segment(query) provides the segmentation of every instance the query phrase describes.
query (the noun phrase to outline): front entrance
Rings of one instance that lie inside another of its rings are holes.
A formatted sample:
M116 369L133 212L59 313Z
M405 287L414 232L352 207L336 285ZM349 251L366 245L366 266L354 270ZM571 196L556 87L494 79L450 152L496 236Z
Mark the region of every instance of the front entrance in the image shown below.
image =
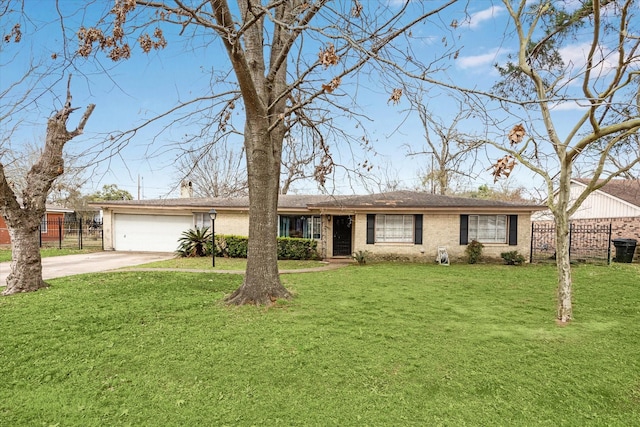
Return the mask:
M333 216L333 256L350 256L352 252L352 218L349 216Z

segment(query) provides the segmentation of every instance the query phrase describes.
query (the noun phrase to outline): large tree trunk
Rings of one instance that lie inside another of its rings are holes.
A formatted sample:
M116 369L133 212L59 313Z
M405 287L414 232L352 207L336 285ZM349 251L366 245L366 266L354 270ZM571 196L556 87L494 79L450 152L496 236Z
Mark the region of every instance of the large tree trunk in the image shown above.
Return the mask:
M34 291L48 286L42 278L42 267L39 243L39 236L37 227L27 225L23 227L9 227L9 232L12 244L12 254L11 271L7 278L7 285L2 294L9 295L17 293Z
M558 286L557 291L557 320L563 324L572 320L572 278L570 260L569 223L566 214L561 214L556 217L556 259Z
M557 321L563 324L565 324L572 320L572 278L570 261L569 220L570 215L569 210L569 206L571 194L570 187L572 163L565 158L563 162L567 165L562 168L558 184L558 189L556 197L555 206L552 210L554 215L556 226L556 260L558 285L557 292ZM565 153L561 153L563 157Z
M254 133L251 126L245 127L247 165L250 203L249 210L249 237L246 272L242 286L235 291L227 300L228 304L238 304L272 305L277 299L285 298L289 299L291 295L281 283L278 270L277 259L277 241L278 215L277 211L282 139L276 131L270 134L264 128L264 124L255 124L263 130Z
M248 27L243 37L244 53L239 50L239 46L227 46L243 97L246 117L244 135L249 191L249 236L246 271L243 283L226 301L231 304L271 305L279 298L290 298L290 293L281 285L277 263L277 238L278 216L277 210L282 150L286 128L284 120L288 90L287 79L287 60L282 61L286 54L291 34L279 27L271 40L269 67L266 67L263 34L264 19L260 17L258 25ZM297 15L293 10L295 2L285 2L274 9L277 19L294 22ZM220 4L218 23L228 25L233 21L228 7ZM237 4L245 15L253 14L260 4L257 0Z

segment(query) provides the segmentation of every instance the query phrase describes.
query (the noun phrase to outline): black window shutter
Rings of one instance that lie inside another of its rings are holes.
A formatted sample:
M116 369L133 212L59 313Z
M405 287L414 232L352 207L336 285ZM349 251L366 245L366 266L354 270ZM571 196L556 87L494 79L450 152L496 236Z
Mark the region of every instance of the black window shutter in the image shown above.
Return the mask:
M469 243L468 240L468 227L469 215L460 215L460 245L466 245Z
M375 242L375 214L367 214L367 228L366 243L369 244L374 244Z
M509 218L509 229L508 244L512 246L518 245L517 240L518 218L518 216L516 215L510 215Z
M419 245L423 244L422 243L423 225L423 215L421 214L416 214L414 217L414 244Z

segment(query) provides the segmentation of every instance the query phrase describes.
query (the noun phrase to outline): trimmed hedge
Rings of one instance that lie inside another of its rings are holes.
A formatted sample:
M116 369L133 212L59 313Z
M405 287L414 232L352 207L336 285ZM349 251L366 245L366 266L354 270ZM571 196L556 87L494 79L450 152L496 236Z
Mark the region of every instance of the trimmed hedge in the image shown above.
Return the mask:
M283 237L277 239L278 253L278 259L287 260L314 260L320 258L317 249L317 241L309 239Z
M277 238L278 259L287 260L309 260L320 259L317 249L317 243L315 240L298 238L283 238ZM248 237L232 235L216 235L216 256L220 256L234 258L247 258Z

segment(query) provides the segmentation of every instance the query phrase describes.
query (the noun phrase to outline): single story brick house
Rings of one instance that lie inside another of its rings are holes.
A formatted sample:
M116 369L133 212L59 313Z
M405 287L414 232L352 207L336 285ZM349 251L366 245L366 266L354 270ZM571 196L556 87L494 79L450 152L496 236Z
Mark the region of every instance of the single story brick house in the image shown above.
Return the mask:
M64 229L56 225L60 222L64 222L65 214L73 213L73 209L68 209L51 204L46 204L46 211L44 216L42 219L40 228L41 232L41 239L44 241L56 241L60 239L62 232L62 238L64 238ZM0 245L7 245L11 243L7 226L4 218L0 215Z
M380 255L404 256L414 258L435 259L439 247L445 247L451 259L462 257L467 245L473 238L485 244L484 255L497 258L501 252L516 250L527 257L530 249L531 214L544 208L533 204L522 204L438 195L413 191L397 191L386 193L356 196L302 195L280 195L278 208L280 236L316 239L323 258L348 257L355 251L364 250ZM248 236L248 197L235 198L188 198L126 201L107 201L93 203L103 209L104 239L104 250L173 252L177 247L177 241L182 233L190 228L210 225L209 210L213 208L218 212L215 227L216 234Z

